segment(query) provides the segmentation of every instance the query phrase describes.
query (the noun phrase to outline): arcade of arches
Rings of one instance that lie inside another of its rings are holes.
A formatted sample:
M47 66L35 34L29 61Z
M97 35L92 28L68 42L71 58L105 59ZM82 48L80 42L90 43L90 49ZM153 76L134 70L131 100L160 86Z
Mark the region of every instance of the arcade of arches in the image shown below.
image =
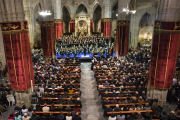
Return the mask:
M123 65L122 61L128 62L124 66L131 64L129 69L134 66L143 65L147 63L148 68L146 70L147 84L145 85L146 97L151 99L158 98L158 105L164 107L167 103L167 99L168 90L172 89L176 89L171 87L174 86L173 79L179 81L178 65L180 37L180 2L177 0L0 0L0 52L1 74L5 79L9 79L10 85L15 94L16 103L23 105L30 106L35 87L36 75L37 70L34 69L34 65L41 64L34 62L35 53L43 55L40 59L44 62L43 64L52 63L58 59L76 58L85 59L87 58L96 61L108 58L119 60L121 65ZM88 72L86 67L90 67L90 63L81 63L81 68L85 71L81 70L81 74L80 84L84 84L80 87L82 93L81 98L83 103L86 99L88 102L87 108L91 101L85 97L87 93L93 96L93 94L87 91L96 89L93 85L97 80L91 83L87 79L93 79L92 71ZM144 73L139 69L134 68L134 72L130 71L128 74L138 75ZM48 16L42 16L38 13L41 11L50 11L52 14ZM135 13L122 11L128 6L130 11L135 10ZM89 82L91 89L86 89L83 93L83 87L87 87ZM142 63L141 59L144 60L142 64L137 62L139 59ZM92 99L92 106L97 103ZM81 110L83 116L84 107L83 105ZM92 66L97 66L101 63L94 65L92 61ZM126 77L129 75L118 78L120 79ZM142 53L142 51L147 52L147 54ZM7 72L7 76L2 73ZM137 70L139 74L134 73ZM113 74L118 74L114 72L110 73ZM139 79L144 79L143 77Z

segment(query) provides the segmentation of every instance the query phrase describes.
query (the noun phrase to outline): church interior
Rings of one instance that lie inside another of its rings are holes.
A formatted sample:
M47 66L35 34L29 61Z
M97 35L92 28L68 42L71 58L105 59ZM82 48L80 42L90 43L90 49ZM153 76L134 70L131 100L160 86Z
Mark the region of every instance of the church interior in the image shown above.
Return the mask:
M180 120L180 40L180 0L0 0L0 84L0 120Z

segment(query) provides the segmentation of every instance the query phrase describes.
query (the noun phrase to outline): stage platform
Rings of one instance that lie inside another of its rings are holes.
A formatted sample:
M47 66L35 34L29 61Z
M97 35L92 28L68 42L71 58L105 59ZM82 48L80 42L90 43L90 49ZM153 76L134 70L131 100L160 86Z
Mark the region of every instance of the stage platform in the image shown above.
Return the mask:
M84 56L84 53L77 54L76 57L82 59L87 59L87 60L91 59L92 61L93 55L90 53L89 55L88 53L87 51L86 56ZM69 56L65 55L60 55L58 54L57 53L56 58L60 59L61 58L68 58L66 57L70 58L74 58L75 56L71 54ZM95 56L100 57L101 55L99 53ZM115 53L115 52L112 53L114 54L109 56L116 56ZM105 54L102 56L107 57L107 55Z

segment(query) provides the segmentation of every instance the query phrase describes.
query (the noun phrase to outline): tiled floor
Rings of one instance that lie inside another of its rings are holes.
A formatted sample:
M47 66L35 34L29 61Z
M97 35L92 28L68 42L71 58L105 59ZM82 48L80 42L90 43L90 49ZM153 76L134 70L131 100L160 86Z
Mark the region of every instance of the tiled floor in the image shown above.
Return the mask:
M100 97L98 96L97 85L94 76L93 71L91 71L91 63L87 63L81 63L81 68L82 72L81 77L81 85L80 90L81 88L82 94L81 99L83 107L82 108L82 112L81 117L82 115L82 120L106 120L103 116L103 110L101 104ZM4 112L3 115L0 115L0 120L7 120L8 117L11 112L13 112L13 110L14 106L10 106L8 111ZM176 105L171 105L167 104L169 105L165 106L163 110L167 112L171 112L170 111L175 109ZM0 83L5 83L5 79L6 80L10 78L6 77L5 76L4 80L0 80Z

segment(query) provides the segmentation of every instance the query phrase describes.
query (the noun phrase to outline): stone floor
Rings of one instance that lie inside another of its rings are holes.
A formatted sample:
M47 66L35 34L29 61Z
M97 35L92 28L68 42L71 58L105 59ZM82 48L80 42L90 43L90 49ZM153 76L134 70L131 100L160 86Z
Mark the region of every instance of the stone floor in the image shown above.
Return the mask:
M95 80L93 71L91 71L91 63L81 63L81 72L82 70L81 78L80 89L82 93L81 97L82 105L83 106L81 112L82 110L82 120L104 120L103 114L103 110L101 104L100 97L98 96L97 85Z
M83 106L81 111L83 112L81 114L82 120L106 120L103 116L103 110L101 106L101 103L99 95L98 97L97 85L94 76L93 71L89 68L91 68L91 63L89 62L90 63L85 62L87 63L81 63L81 81L80 86L81 84L80 90L81 88L82 93L81 97L82 105ZM7 120L8 117L11 112L12 114L14 106L10 106L8 111L4 112L3 115L0 115L0 120ZM167 106L165 106L163 110L169 113L170 111L175 109L176 105L171 105L167 104ZM9 79L8 77L4 77L2 81L0 78L0 84L3 83L5 83L5 80Z

